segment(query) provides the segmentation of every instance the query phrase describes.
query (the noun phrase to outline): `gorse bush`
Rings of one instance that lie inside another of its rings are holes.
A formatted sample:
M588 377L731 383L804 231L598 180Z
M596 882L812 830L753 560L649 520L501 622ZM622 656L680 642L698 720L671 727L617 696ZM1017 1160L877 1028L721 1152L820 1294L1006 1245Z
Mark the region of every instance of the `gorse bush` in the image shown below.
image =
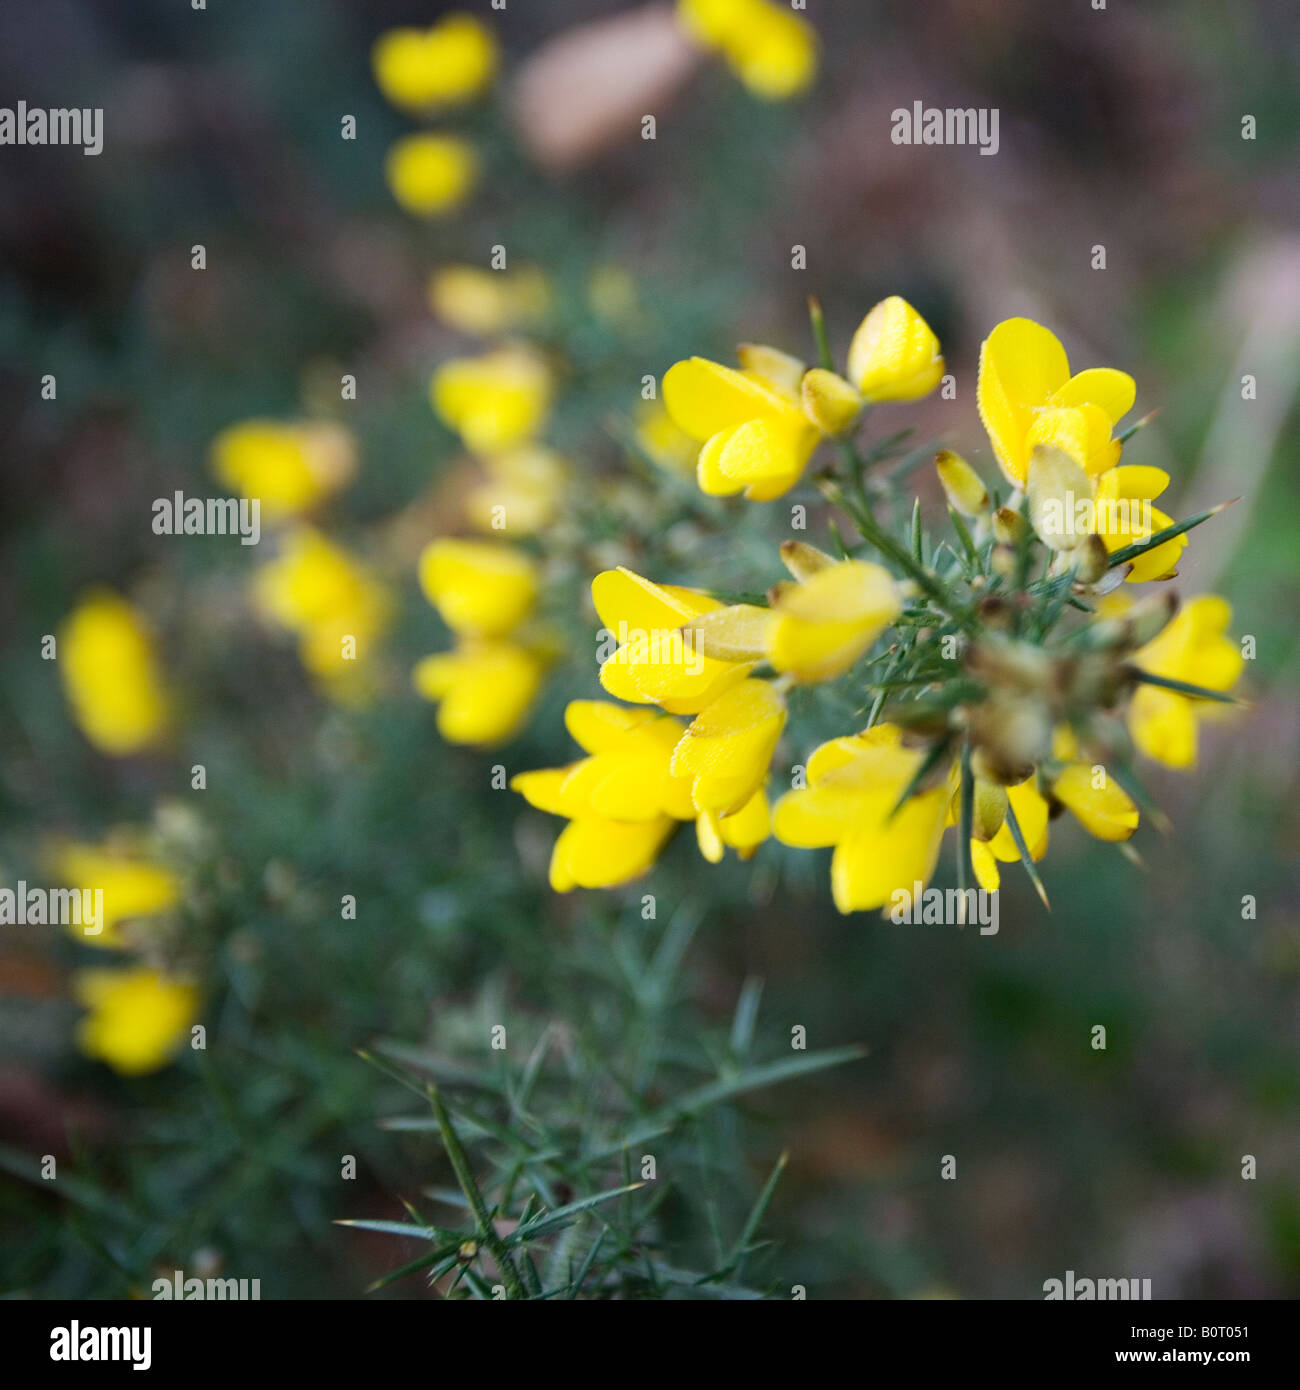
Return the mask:
M911 921L930 885L955 883L952 926L982 920L977 902L1019 872L1050 911L1049 843L1062 816L1139 867L1138 829L1166 826L1148 769L1195 770L1206 723L1239 717L1243 655L1225 598L1178 592L1178 567L1221 499L1179 519L1154 505L1177 478L1148 461L1135 377L1108 365L1074 370L1054 332L1023 316L987 326L972 391L943 358L943 311L922 293L825 296L843 342L793 275L758 291L684 212L659 275L636 274L580 198L509 128L498 37L477 17L385 32L369 54L372 83L402 127L371 172L387 200L375 224L416 246L427 336L369 364L380 389L334 360L303 365L301 399L274 410L260 396L203 434L207 485L233 506L221 559L85 586L47 636L62 704L29 675L4 698L29 768L50 750L67 792L45 823L30 796L5 793L33 815L14 852L31 876L103 896L94 932L74 923L54 954L70 970L51 1055L105 1101L49 1180L32 1150L0 1148L12 1212L37 1233L6 1276L6 1290L142 1297L158 1272L222 1270L278 1294L379 1292L493 1299L800 1297L768 1231L788 1158L765 1089L854 1073L869 1029L855 981L835 977L830 1024L810 1044L806 1018L759 1012L764 985L747 970L699 968L700 932L797 905ZM812 26L773 0L682 0L659 20L703 77L702 119L733 124L733 224L750 226L753 174L789 134L770 107L811 91L822 59ZM801 316L808 306L807 344L739 343L734 367L715 360L724 325ZM211 511L176 499L173 534L208 534ZM918 1261L878 1279L893 1293L931 1287ZM939 437L915 413L938 398L960 424ZM635 91L605 119L635 129Z

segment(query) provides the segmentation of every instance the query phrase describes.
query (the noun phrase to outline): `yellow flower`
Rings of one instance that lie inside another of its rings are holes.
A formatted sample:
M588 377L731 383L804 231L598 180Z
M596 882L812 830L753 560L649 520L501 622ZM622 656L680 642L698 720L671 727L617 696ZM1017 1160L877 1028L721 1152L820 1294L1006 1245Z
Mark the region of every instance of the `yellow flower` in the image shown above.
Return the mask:
M525 722L543 678L546 663L531 649L506 640L471 638L460 641L452 652L426 656L413 671L414 686L423 697L439 704L437 723L440 734L450 743L487 746L507 741Z
M671 759L671 774L688 782L692 803L697 811L715 823L742 811L766 781L770 761L786 721L786 705L769 682L748 678L726 690L696 716L676 746Z
M524 552L503 544L442 538L427 544L419 559L419 579L422 590L452 630L464 636L501 637L516 630L531 614L537 594L536 564Z
M704 858L712 863L720 863L727 847L734 848L742 861L750 859L760 845L770 835L770 814L766 793L760 788L739 811L722 819L703 812L696 819L697 842Z
M536 444L519 446L505 453L485 457L482 464L488 478L470 491L465 500L465 516L478 529L488 532L504 532L524 536L536 533L554 518L568 482L569 468L565 460L551 450Z
M1243 659L1239 646L1225 635L1232 618L1231 606L1221 597L1205 595L1189 601L1153 641L1136 651L1133 664L1152 674L1222 692L1230 690L1241 674ZM1221 716L1223 707L1157 687L1141 684L1134 693L1128 711L1128 724L1136 746L1147 756L1174 768L1190 768L1196 764L1199 720Z
M845 561L822 569L803 582L783 591L772 607L773 620L768 637L769 660L777 671L791 673L801 684L833 679L847 671L874 642L902 608L898 587L892 577L882 567L862 561Z
M789 674L801 684L835 679L851 668L902 608L899 587L882 567L863 561L837 562L807 546L783 545L782 555L800 582L782 587L769 610L751 605L737 605L706 612L689 622L685 631L693 650L705 657L753 664L765 659L779 672Z
M1094 837L1110 842L1128 840L1139 825L1139 812L1134 803L1103 766L1083 762L1075 735L1068 726L1060 726L1053 731L1052 752L1055 759L1066 764L1051 782L1051 795L1067 808Z
M256 418L228 427L217 436L212 445L212 464L215 475L224 485L247 498L259 498L262 518L270 523L302 512L349 483L356 470L356 450L354 438L344 427L330 423L285 424Z
M698 616L721 609L722 604L694 590L658 585L624 568L600 573L592 583L592 598L605 631L600 680L605 690L618 698L638 703L654 703L673 713L697 713L746 677L752 664L718 660L704 656L680 629Z
M71 928L79 939L92 946L119 949L129 944L122 928L124 923L159 915L174 907L180 900L180 881L170 870L138 853L124 851L113 845L98 846L79 843L69 843L57 847L51 855L51 868L59 881L80 890L102 891L102 913L97 934L88 934L78 927Z
M579 887L608 887L635 879L651 867L677 822L696 818L687 783L672 776L670 762L683 728L677 720L600 701L573 701L566 710L566 725L571 735L589 756L566 767L518 774L510 785L536 808L570 819L554 846L550 870L551 886L560 893Z
M359 562L312 527L300 526L284 536L279 557L261 569L254 582L254 603L264 617L299 634L301 659L311 673L328 681L343 680L331 690L343 697L360 692L354 678L388 624L392 612L388 590Z
M534 436L544 423L551 402L552 380L545 362L533 352L518 346L508 346L479 357L448 360L438 368L431 379L431 398L434 409L445 424L459 432L467 447L480 454L505 450Z
M540 271L530 268L513 272L488 270L468 265L453 265L438 270L429 281L428 294L431 311L444 323L462 332L487 337L536 322L546 313L550 296L546 281Z
M780 842L803 849L833 846L832 887L835 904L841 913L884 907L897 888L912 892L914 882L927 883L936 863L951 795L945 785L912 796L891 816L899 800L919 768L925 754L901 746L901 730L891 725L881 725L857 735L835 739L818 747L807 764L807 787L784 794L773 810L771 831Z
M678 0L677 14L689 32L704 46L720 50L741 81L754 95L767 100L781 100L803 93L813 82L817 69L817 46L814 30L789 11L765 0Z
M155 1071L168 1064L198 1015L199 993L192 984L168 978L152 968L142 966L123 970L94 969L78 972L73 986L78 1000L90 1010L77 1029L78 1045L86 1055L102 1060L122 1075L135 1076Z
M695 441L679 428L659 400L641 402L634 426L634 437L637 445L652 462L672 473L694 475L698 448Z
M489 30L470 14L450 14L427 31L403 27L382 33L372 49L372 65L378 87L386 98L396 106L415 112L463 104L482 93L491 83L498 67L497 43Z
M675 425L703 446L698 456L697 477L701 490L712 495L730 495L743 491L750 500L770 500L783 494L799 481L822 435L803 410L797 384L760 374L758 367L741 372L697 356L673 365L663 377L663 401Z
M851 342L847 365L849 378L868 403L909 401L921 398L934 389L942 378L945 365L936 336L916 310L901 297L891 296L875 305L862 320Z
M402 137L389 150L385 163L385 174L391 193L402 208L416 216L429 218L450 213L460 206L470 194L478 178L478 159L471 145L460 137L438 134L418 133Z
M111 591L99 590L86 596L63 623L57 641L62 679L75 719L90 742L109 756L128 756L155 744L164 731L170 709L158 669L153 638L138 611Z
M1074 457L1090 476L1097 476L1117 464L1122 446L1112 438L1113 427L1133 406L1136 390L1132 376L1111 368L1088 369L1071 377L1065 349L1051 331L1028 319L1014 317L997 325L982 345L977 390L978 410L1004 474L1017 488L1025 485L1030 456L1036 444L1054 445Z
M1095 507L1098 533L1110 554L1137 541L1143 541L1172 525L1172 517L1148 504L1164 492L1170 481L1169 473L1156 467L1123 465L1110 469L1096 479ZM1189 537L1184 533L1145 552L1134 560L1126 581L1139 582L1172 577Z

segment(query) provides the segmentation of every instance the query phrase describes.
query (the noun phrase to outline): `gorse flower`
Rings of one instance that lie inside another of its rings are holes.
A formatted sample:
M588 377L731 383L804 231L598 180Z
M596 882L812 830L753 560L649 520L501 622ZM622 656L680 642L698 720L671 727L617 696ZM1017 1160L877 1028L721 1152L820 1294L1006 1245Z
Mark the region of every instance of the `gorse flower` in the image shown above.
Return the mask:
M50 854L51 869L59 882L78 889L102 892L102 915L97 933L88 933L75 926L71 928L78 939L98 948L121 949L128 946L134 924L163 915L178 904L181 890L180 879L171 869L138 851L130 852L119 844L95 845L73 842L60 845Z
M997 325L981 350L978 406L1000 467L1015 490L1006 501L951 449L933 455L954 535L935 544L916 501L904 536L891 535L875 508L898 510L897 481L926 451L914 450L882 476L866 476L870 464L890 458L892 441L863 458L852 438L869 405L919 399L942 381L945 361L931 329L907 302L892 296L868 312L852 339L844 377L834 370L818 307L811 306L821 365L812 369L778 347L742 345L736 370L697 357L675 364L664 377L663 401L672 422L700 445L696 475L703 491L767 501L797 485L822 438L834 437L843 468L821 468L817 488L859 533L852 547L833 529L839 557L798 540L779 547L791 580L747 576L740 583L761 595L738 603L617 568L595 576L601 686L639 709L582 701L569 705L569 730L590 756L567 767L520 774L511 783L534 806L569 819L552 856L555 888L615 886L650 870L678 821L694 820L702 856L716 863L730 846L746 859L770 836L794 848L831 848L831 893L840 912L891 908L934 876L945 828L956 828L958 888L999 889L1004 864L1019 863L1046 902L1037 866L1048 851L1051 821L1066 813L1092 838L1126 848L1145 804L1121 721L1140 752L1181 767L1194 761L1198 721L1223 703L1242 670L1242 654L1224 635L1230 614L1222 599L1199 598L1180 613L1168 587L1136 602L1112 592L1119 583L1172 577L1188 532L1218 509L1176 523L1149 505L1171 482L1163 469L1121 462L1115 427L1135 401L1133 379L1109 368L1070 374L1064 351L1053 334L1023 318ZM832 682L860 707L857 731L821 743L770 808L767 795L793 688ZM701 24L718 19L723 9L700 6Z
M396 106L417 114L464 104L487 90L496 73L499 55L496 42L490 31L470 14L450 14L426 31L403 27L383 33L373 45L372 62L376 83L385 97Z
M425 595L458 638L454 651L425 657L412 672L417 693L439 704L438 728L448 742L486 746L507 740L523 724L538 691L548 662L537 644L519 640L518 632L532 614L539 589L535 564L524 552L505 544L444 538L429 543L419 558L419 581Z
M788 9L769 0L678 0L677 14L689 33L702 45L721 52L738 77L754 95L766 100L782 100L798 95L811 85L817 71L817 48L814 30Z
M524 444L501 453L486 456L480 461L486 478L465 497L465 515L470 524L483 532L506 532L516 536L532 535L545 527L556 515L569 483L571 470L567 462L553 450L537 444Z
M367 665L392 618L392 599L387 589L366 566L311 526L298 525L282 536L279 555L258 573L254 581L254 604L264 618L297 634L302 663L322 684L328 693L345 703L353 703L368 696Z
M77 723L91 743L102 752L117 757L138 753L158 743L166 729L171 707L158 666L153 637L137 609L109 590L99 590L85 597L63 623L56 638L63 685Z
M423 592L452 630L462 635L497 638L516 629L531 615L538 589L536 566L527 554L511 546L493 542L438 539L426 546L419 559L419 580Z
M283 423L267 420L250 420L229 427L216 437L211 447L213 473L221 482L244 497L259 499L263 521L270 523L301 514L350 483L356 471L356 445L348 430L330 422Z
M531 326L545 317L551 297L546 279L539 270L495 271L467 265L450 265L440 269L431 276L428 287L430 309L439 320L463 333L489 337Z
M1122 445L1112 437L1113 426L1133 407L1137 389L1132 376L1112 368L1093 368L1071 376L1066 352L1054 334L1032 320L1018 318L1002 321L982 344L977 389L978 412L991 440L994 454L1007 480L1019 488L1026 484L1030 456L1035 445L1054 445L1075 459L1090 477L1098 476L1118 463Z
M103 1061L124 1076L138 1076L158 1070L170 1062L198 1015L199 993L192 983L171 978L148 966L135 966L124 969L90 969L78 973L73 984L76 997L89 1011L77 1029L78 1044L86 1055Z
M458 209L472 192L479 176L479 161L473 147L460 137L446 134L416 133L401 137L389 150L385 163L385 176L392 195L403 209L417 217L430 218L446 215Z
M519 345L509 345L479 357L452 359L442 364L432 376L430 391L434 410L446 425L458 432L469 450L483 455L501 451L533 438L543 426L552 400L552 376L543 359L536 352Z
M820 441L847 431L865 404L918 399L939 384L944 366L935 337L918 313L903 300L893 296L874 307L859 325L849 350L848 381L823 366L808 371L802 361L770 346L746 344L739 349L740 371L697 357L673 365L663 377L663 398L670 417L680 429L703 445L698 455L697 478L703 492L723 496L743 492L749 500L769 500L784 495L800 480Z
M1217 596L1201 596L1191 600L1161 632L1133 654L1134 665L1147 674L1204 688L1213 692L1227 692L1236 684L1244 663L1241 649L1224 635L1233 617L1229 603ZM1127 720L1135 743L1146 756L1176 768L1189 768L1196 764L1199 720L1215 717L1224 707L1176 690L1145 684L1134 692Z

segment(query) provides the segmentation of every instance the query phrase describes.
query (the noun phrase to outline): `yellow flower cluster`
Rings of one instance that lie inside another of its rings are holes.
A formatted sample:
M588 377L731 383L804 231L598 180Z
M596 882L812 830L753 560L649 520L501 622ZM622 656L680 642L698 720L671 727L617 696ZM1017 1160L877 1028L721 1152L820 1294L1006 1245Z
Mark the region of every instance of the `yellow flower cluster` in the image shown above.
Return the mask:
M918 505L907 541L893 540L872 514L859 471L850 493L826 476L822 488L902 577L843 548L839 560L800 541L780 546L791 579L775 584L761 601L728 604L701 590L657 583L622 568L597 575L591 593L603 627L600 681L609 696L664 713L581 699L570 705L565 722L587 757L567 766L518 774L510 784L532 805L569 821L554 847L550 876L556 891L621 884L649 870L678 822L694 820L701 851L715 863L730 844L747 858L769 834L793 848L832 848L831 891L841 913L880 908L932 878L945 829L955 826L968 886L997 890L1001 863L1023 861L1041 894L1034 863L1047 853L1050 819L1067 810L1092 837L1121 844L1138 829L1138 803L1106 763L1106 749L1127 756L1108 721L1121 706L1136 748L1175 767L1194 763L1198 721L1211 715L1241 674L1242 655L1225 634L1231 613L1223 599L1199 597L1177 613L1167 597L1133 603L1114 585L1171 577L1190 528L1212 513L1178 524L1149 506L1170 482L1161 469L1123 465L1117 428L1137 397L1132 377L1107 367L1071 374L1063 347L1051 332L1023 318L998 324L981 348L977 407L1011 495L1003 504L962 457L943 450L934 459L961 548L928 560ZM822 366L814 368L772 346L741 345L737 370L697 357L675 364L663 378L668 419L699 446L695 475L703 492L768 501L797 485L822 439L834 436L856 461L849 435L869 404L918 399L940 384L945 366L935 334L910 305L895 296L873 307L852 338L843 377L834 371L821 333ZM785 697L790 687L837 680L857 671L873 711L865 729L821 744L770 811L764 787L787 718ZM1053 630L1071 604L1090 616L1062 639ZM862 665L885 632L889 650Z
M477 18L467 14L449 14L428 30L401 28L383 33L372 49L372 65L377 86L392 104L417 117L427 117L470 102L487 90L495 78L499 56L495 38ZM386 180L395 199L408 213L421 218L435 218L455 211L471 194L479 178L479 159L471 143L458 135L423 130L400 138L390 149L385 164Z
M865 405L916 400L932 391L940 381L945 367L936 337L920 315L901 298L892 297L875 306L864 318L852 339L847 362L848 380L822 367L808 369L803 362L773 347L748 344L739 347L739 371L698 357L674 364L663 377L664 404L675 425L701 445L696 474L702 491L718 496L743 492L749 500L771 500L788 492L801 478L820 441L849 430Z
M542 645L521 632L533 613L539 586L535 564L527 554L503 543L443 538L427 544L419 559L419 582L424 593L456 637L454 650L425 657L415 668L412 679L418 694L438 704L438 730L448 742L484 746L508 740L525 721L540 687L547 663Z
M156 1071L169 1063L198 1014L199 992L192 982L142 960L126 967L83 969L74 976L73 994L89 1011L76 1030L80 1050L130 1077ZM148 950L157 932L158 919L174 909L181 899L181 880L173 870L151 854L139 836L116 835L103 844L67 843L55 847L50 856L52 872L60 883L89 893L102 892L101 931L92 935L74 927L79 942L113 951Z
M720 53L751 94L766 100L782 100L801 94L811 86L817 71L817 39L811 27L784 5L771 0L678 0L677 16L689 34L704 47Z

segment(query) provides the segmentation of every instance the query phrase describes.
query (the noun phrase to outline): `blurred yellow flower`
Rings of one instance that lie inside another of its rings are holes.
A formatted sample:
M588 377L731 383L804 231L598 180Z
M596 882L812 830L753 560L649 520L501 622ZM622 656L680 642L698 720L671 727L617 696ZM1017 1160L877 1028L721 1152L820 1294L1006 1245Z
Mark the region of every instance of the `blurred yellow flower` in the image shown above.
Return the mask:
M1229 603L1218 596L1206 595L1191 599L1155 639L1134 653L1134 665L1152 674L1227 693L1238 680L1245 662L1239 645L1225 635L1233 614ZM1133 695L1128 714L1128 726L1138 748L1149 757L1177 769L1194 767L1197 758L1198 724L1202 719L1223 717L1225 707L1155 686L1140 685Z
M128 853L111 844L102 846L78 843L56 845L50 856L51 868L59 882L78 889L103 892L101 930L96 934L87 934L78 927L70 928L79 940L96 947L120 949L128 944L122 929L124 923L159 915L174 907L180 901L180 882L176 874L164 866L137 853Z
M678 0L677 14L688 31L702 45L720 51L743 83L754 95L767 100L782 100L799 94L810 88L817 72L817 45L814 30L789 10L767 0Z
M1113 426L1132 408L1137 390L1131 375L1111 368L1088 369L1071 376L1066 351L1053 333L1030 319L1012 318L997 325L982 345L977 390L978 410L1004 475L1017 487L1025 486L1030 456L1035 445L1054 445L1073 457L1093 477L1117 465L1122 447L1112 436Z
M300 513L350 483L356 468L356 444L349 430L329 421L291 424L255 418L229 427L218 435L212 445L213 473L225 486L247 498L260 499L262 520L273 522Z
M199 992L192 984L168 978L152 968L141 966L122 970L95 969L78 972L74 980L75 997L90 1011L77 1028L78 1045L85 1054L103 1061L123 1075L136 1076L159 1070L170 1061L198 1016Z
M770 500L785 493L798 482L823 435L803 411L798 379L803 366L783 355L749 359L757 364L741 372L696 356L673 365L663 377L663 401L675 425L703 446L698 455L697 478L701 490L712 495L730 495L743 491L750 500ZM794 380L777 378L769 364L776 359L793 364L799 369Z
M394 198L407 212L420 217L434 217L455 211L470 194L478 178L478 159L472 146L460 137L440 134L418 133L402 137L389 150L385 163L385 176Z
M858 326L850 345L846 375L868 403L911 401L925 396L940 383L945 365L937 338L921 315L901 297L891 296L875 305Z
M525 722L546 671L543 658L530 649L507 640L471 638L460 641L453 651L428 656L418 663L413 672L413 682L420 696L439 704L437 724L441 736L450 743L487 746L507 741Z
M450 628L463 636L498 637L511 633L530 616L537 596L538 584L535 562L522 551L500 543L441 538L429 543L421 554L418 566L420 587Z
M534 352L520 346L507 346L482 356L448 360L433 373L430 390L433 408L446 425L459 432L467 447L480 454L504 450L533 437L543 425L550 406L553 386L550 372L545 362Z
M696 819L687 782L672 777L671 757L683 730L678 720L601 701L571 701L566 711L566 725L572 737L590 756L566 767L523 773L513 778L510 786L538 809L570 819L553 850L549 880L556 891L565 892L575 887L608 887L634 879L650 868L677 822Z
M550 292L545 278L539 270L528 268L517 271L496 271L468 265L454 265L441 268L430 277L428 295L431 312L444 323L464 333L487 337L536 323L546 313L550 300Z
M480 95L491 83L498 67L498 48L493 34L478 20L470 14L452 13L427 30L400 28L382 33L372 48L372 64L376 82L384 96L397 107L418 113L436 108L460 105Z
M821 745L810 757L806 770L807 786L784 794L772 812L772 832L781 843L802 848L834 847L831 890L840 913L884 907L896 889L912 893L914 883L926 884L934 871L951 793L945 785L910 796L895 812L895 808L922 763L924 752L902 747L900 729L884 723L857 735L839 738Z
M103 752L115 757L135 754L155 743L164 732L170 709L158 669L153 638L137 610L111 591L98 590L86 596L63 623L57 636L60 672L73 714L86 737Z
M465 500L466 519L479 530L525 536L533 534L547 525L556 515L569 479L569 465L560 455L542 445L526 444L503 453L486 456L481 462L487 478L470 491Z
M634 421L633 436L636 444L652 462L672 473L694 475L699 450L697 443L676 424L662 403L658 399L641 402Z
M592 598L605 631L602 635L600 681L605 690L618 698L638 703L654 703L673 713L697 713L746 676L753 662L739 663L705 657L681 628L699 616L723 608L721 603L694 590L658 585L622 567L597 575L592 584Z
M284 535L279 556L260 571L254 581L254 604L266 618L298 634L300 654L308 671L326 681L332 693L344 698L361 695L361 669L391 619L392 601L387 589L367 567L312 527L300 526Z

